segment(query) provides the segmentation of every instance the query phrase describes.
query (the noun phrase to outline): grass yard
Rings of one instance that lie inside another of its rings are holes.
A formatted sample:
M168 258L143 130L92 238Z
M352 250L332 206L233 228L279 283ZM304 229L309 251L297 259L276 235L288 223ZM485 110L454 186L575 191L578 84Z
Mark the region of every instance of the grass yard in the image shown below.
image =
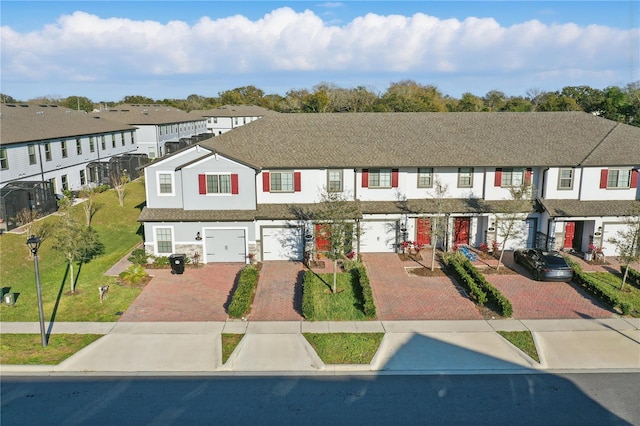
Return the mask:
M312 321L339 321L368 320L363 311L361 299L356 293L359 289L358 285L352 281L352 275L349 273L338 273L337 278L337 287L338 291L335 295L331 293L331 288L333 281L333 274L320 274L314 277L310 284L310 289L305 288L305 292L310 290L312 294L313 311L313 317L306 319Z
M224 333L221 334L222 346L222 363L225 364L233 352L244 336L244 334L232 334Z
M137 220L145 200L144 185L141 181L135 181L128 184L124 207L120 207L115 190L110 190L97 195L97 203L99 207L92 221L92 226L96 229L105 248L104 253L79 269L75 264L74 271L77 277L76 295L69 295L70 286L68 266L62 256L51 249L51 238L44 240L38 253L45 321L116 321L118 317L116 313L125 311L140 292L141 288L130 288L117 285L115 277L108 277L103 274L131 250L141 243L140 226ZM0 309L0 321L38 321L38 314L34 262L26 245L27 234L4 233L0 238L0 275L2 282L3 294L9 292L16 293L16 302L14 306L2 305ZM102 285L110 285L108 298L101 304L99 300L98 287ZM81 204L72 207L72 214L84 217ZM51 215L41 220L55 224L60 218L56 215Z
M607 272L593 272L588 274L597 280L599 286L612 292L618 292L622 302L628 303L631 307L630 311L632 316L640 317L640 290L627 282L621 292L620 288L622 283L622 279L621 275Z
M498 333L515 346L537 362L540 363L539 357L531 332L527 331L498 331Z
M99 339L103 335L85 334L56 334L49 336L47 347L43 349L40 334L2 334L0 338L0 364L6 365L10 364L29 365L56 365L86 346Z
M377 351L384 336L384 333L305 333L304 336L314 349L318 355L325 364L370 364L373 357Z

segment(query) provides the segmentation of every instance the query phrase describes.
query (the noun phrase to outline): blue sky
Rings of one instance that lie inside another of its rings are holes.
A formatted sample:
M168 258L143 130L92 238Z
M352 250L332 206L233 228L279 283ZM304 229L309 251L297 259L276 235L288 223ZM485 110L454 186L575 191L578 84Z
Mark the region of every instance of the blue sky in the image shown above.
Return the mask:
M1 1L1 92L21 100L44 96L61 97L81 95L96 101L117 101L127 95L144 95L157 99L186 97L191 94L214 97L221 91L252 84L269 93L284 94L291 89L310 89L323 81L342 87L364 86L382 93L390 83L408 79L438 87L443 94L458 97L466 91L481 96L493 89L512 95L525 95L528 89L558 90L565 86L584 85L601 88L613 85L622 86L640 79L640 7L636 1L401 1L283 2L261 1Z

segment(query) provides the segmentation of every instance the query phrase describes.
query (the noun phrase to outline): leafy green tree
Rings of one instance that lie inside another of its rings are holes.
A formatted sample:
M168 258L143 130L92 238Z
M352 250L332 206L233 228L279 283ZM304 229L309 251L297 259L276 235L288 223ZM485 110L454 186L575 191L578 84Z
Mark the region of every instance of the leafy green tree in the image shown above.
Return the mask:
M338 260L345 259L345 254L353 251L352 242L359 237L359 230L354 227L354 222L362 215L356 203L349 200L343 192L332 192L325 189L320 196L319 208L314 215L314 220L321 225L319 229L322 239L328 242L328 247L325 253L326 257L332 260L334 264L334 272L332 288L332 293L337 293L337 264Z
M1 93L0 94L0 103L17 103L20 102L11 96Z
M94 103L89 99L85 97L77 96L70 96L60 101L60 105L64 106L70 109L77 110L81 110L87 112L93 111L94 107Z
M403 80L403 81L392 83L385 93L380 98L376 110L378 111L401 112L447 112L446 104L441 94L435 86L427 86L421 85L412 80Z
M151 98L145 96L139 95L128 95L123 98L120 102L120 103L129 104L152 104L156 102Z
M484 101L479 97L468 92L462 93L462 95L457 105L456 111L463 112L479 112L484 110Z
M219 101L221 105L259 105L264 95L264 91L252 85L240 87L225 91L219 93Z
M553 92L544 94L538 103L536 110L545 112L552 111L580 111L581 109L574 99L567 96L561 95L557 93Z
M490 90L483 98L484 103L485 107L485 110L492 112L502 111L506 103L507 99L506 95L502 92L497 90Z
M70 292L75 294L77 278L74 275L74 263L81 265L89 262L94 258L104 252L104 246L100 241L97 233L93 228L81 224L76 220L67 212L54 234L52 248L57 251L63 254L69 266L70 272Z

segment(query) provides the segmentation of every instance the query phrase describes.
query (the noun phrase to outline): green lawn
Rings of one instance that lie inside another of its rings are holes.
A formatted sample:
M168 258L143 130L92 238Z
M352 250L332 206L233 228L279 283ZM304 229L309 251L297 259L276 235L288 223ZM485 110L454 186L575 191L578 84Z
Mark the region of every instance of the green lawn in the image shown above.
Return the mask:
M512 344L525 353L530 357L539 363L540 361L536 346L530 331L499 331L497 332Z
M0 337L0 364L41 365L56 365L102 336L103 335L83 334L57 334L49 336L47 347L43 349L40 334L2 334Z
M330 290L333 282L333 274L320 274L314 277L309 289L305 287L304 292L311 290L314 309L313 318L307 318L307 320L314 321L339 321L368 320L355 293L354 284L351 273L338 273L337 280L337 285L338 293L332 294Z
M80 269L73 267L77 277L76 295L67 295L70 288L67 265L62 256L51 249L51 239L44 240L38 253L45 320L66 321L115 321L119 318L115 313L124 312L142 289L117 286L115 277L107 277L103 274L120 259L142 241L137 220L145 199L144 184L138 180L127 185L127 194L124 207L120 207L114 190L110 190L97 195L97 201L99 208L92 221L92 226L96 229L105 248L104 254L84 265ZM38 314L34 263L26 246L27 234L4 233L0 238L0 275L4 292L17 293L15 305L10 307L3 304L0 309L0 320L5 321L38 321ZM98 286L110 284L109 297L100 305ZM83 217L82 206L73 206L73 214ZM60 218L56 214L43 219L55 224Z
M619 293L621 301L629 304L631 308L630 311L632 315L636 317L640 315L640 290L627 282L621 292L620 288L622 283L622 279L621 275L607 272L593 272L587 274L597 280L599 286L613 293Z
M305 333L304 336L314 349L323 362L327 364L370 364L373 357L377 351L384 336L384 333Z

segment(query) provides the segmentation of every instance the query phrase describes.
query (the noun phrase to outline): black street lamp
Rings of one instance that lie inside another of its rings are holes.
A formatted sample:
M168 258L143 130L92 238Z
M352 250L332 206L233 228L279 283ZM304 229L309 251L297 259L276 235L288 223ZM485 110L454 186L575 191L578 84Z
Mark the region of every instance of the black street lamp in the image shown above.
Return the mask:
M45 330L44 319L43 305L42 301L41 286L39 271L38 257L37 253L41 243L41 239L35 236L36 235L32 235L26 242L34 258L35 272L39 313L40 328L41 334L42 346L45 347L47 346L47 339Z

